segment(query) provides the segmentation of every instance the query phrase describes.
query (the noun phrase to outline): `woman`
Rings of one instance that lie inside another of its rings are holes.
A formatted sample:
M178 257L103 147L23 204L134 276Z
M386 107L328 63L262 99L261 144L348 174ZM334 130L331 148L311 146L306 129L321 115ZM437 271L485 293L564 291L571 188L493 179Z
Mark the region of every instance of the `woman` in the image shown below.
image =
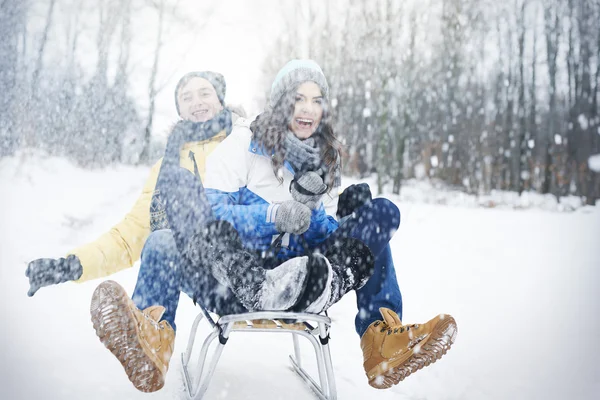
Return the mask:
M291 60L279 72L273 82L268 107L251 125L236 124L231 135L207 158L206 192L218 219L229 222L239 234L244 246L267 255L266 264L275 265L283 260L305 255L324 255L330 267L327 298L320 308L326 310L350 290L357 290L358 313L356 323L364 355L364 367L371 385L378 388L385 388L397 383L416 370L438 359L454 340L457 326L451 316L437 316L425 324L404 326L400 321L402 303L391 257L389 241L399 226L400 212L390 200L381 198L370 200L370 194L365 198L363 185L351 187L341 198L364 198L364 204L350 211L351 200L341 205L345 216L341 225L335 220L336 198L335 193L340 184L340 145L333 132L328 98L329 90L326 79L319 66L312 60ZM355 249L365 244L375 258L374 270L369 264L370 254ZM381 322L375 314L378 310L384 318Z

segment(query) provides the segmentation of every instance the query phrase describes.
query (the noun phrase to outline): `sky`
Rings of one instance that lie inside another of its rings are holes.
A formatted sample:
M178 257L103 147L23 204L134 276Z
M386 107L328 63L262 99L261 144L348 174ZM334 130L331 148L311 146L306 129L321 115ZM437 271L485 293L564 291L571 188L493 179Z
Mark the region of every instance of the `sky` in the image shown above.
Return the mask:
M282 28L274 6L276 2L261 0L251 2L240 0L227 0L216 3L216 9L205 28L193 35L174 32L169 34L163 49L163 60L160 72L163 83L166 76L170 77L164 89L157 97L156 127L155 133L159 135L169 127L176 118L173 91L179 77L192 70L213 70L223 74L227 83L226 103L242 105L249 114L257 114L263 106L255 101L259 90L265 91L256 84L260 76L261 64L269 49L277 32ZM197 13L200 21L202 10L197 10L199 2L185 0L180 2L185 14L191 16ZM141 98L145 96L147 74L135 84L135 90Z

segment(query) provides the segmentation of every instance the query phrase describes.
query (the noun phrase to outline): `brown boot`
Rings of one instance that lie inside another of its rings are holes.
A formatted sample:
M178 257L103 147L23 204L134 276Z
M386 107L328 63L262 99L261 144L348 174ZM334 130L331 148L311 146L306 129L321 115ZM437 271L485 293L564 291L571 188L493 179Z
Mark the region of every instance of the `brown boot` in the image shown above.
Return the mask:
M361 338L361 346L364 358L364 368L371 386L381 389L388 388L398 383L414 372L438 360L444 355L454 342L457 334L457 327L454 318L449 315L439 315L424 324L403 325L395 312L386 308L379 308L384 320L373 322Z
M91 318L97 335L105 346L116 356L123 366L130 380L139 391L146 392L154 392L163 387L165 377L173 350L175 334L169 323L165 321L158 322L166 309L161 306L153 306L141 311L136 307L123 288L114 281L105 281L98 286L94 292L90 306Z

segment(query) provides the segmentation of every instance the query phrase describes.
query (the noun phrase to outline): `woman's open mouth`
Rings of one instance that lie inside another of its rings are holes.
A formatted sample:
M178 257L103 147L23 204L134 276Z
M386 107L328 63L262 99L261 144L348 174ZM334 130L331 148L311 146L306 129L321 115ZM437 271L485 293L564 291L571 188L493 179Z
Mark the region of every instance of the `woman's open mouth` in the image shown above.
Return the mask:
M313 125L315 120L302 118L298 118L295 120L298 126L304 128L311 128Z

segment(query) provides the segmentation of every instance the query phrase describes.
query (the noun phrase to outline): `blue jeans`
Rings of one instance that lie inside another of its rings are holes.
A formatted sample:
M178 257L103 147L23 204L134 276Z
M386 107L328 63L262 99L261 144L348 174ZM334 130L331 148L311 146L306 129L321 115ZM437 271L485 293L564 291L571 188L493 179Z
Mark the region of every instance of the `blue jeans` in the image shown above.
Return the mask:
M375 199L373 202L356 210L352 217L345 219L337 230L321 246L323 251L337 238L348 236L356 238L367 244L376 256L373 275L363 287L356 291L358 312L355 319L356 332L361 336L372 322L380 319L379 308L384 307L392 309L402 318L402 300L393 263L389 241L393 233L398 227L400 215L396 207L386 199ZM158 230L149 235L142 252L140 269L132 300L140 310L153 305L163 305L166 309L162 319L168 321L176 330L175 317L181 291L191 296L195 294L188 281L181 276L179 269L181 258L170 230ZM229 289L212 279L200 290L210 296L204 297L204 306L210 310L223 314L247 312ZM209 301L218 294L219 301Z
M318 247L324 250L337 239L343 237L352 237L361 241L367 245L375 257L374 273L364 286L356 291L358 312L355 321L355 329L361 337L371 323L382 318L378 308L385 307L394 311L402 319L402 299L397 280L389 242L394 233L398 229L400 222L400 211L392 202L384 198L378 198L358 208L349 216L341 220L339 228Z
M174 320L180 294L182 290L191 297L200 295L199 300L204 307L220 314L242 313L246 311L229 288L218 283L208 271L208 265L200 269L205 278L193 288L180 271L182 261L179 250L189 248L189 240L201 232L206 223L215 219L201 183L197 178L178 167L164 164L157 185L161 190L166 204L165 208L173 231L167 230L154 231L149 237L142 252L141 265L133 297L134 302L138 308L143 309L152 305L163 305L166 309L163 318L175 328ZM402 302L388 242L400 225L400 213L397 207L388 199L378 198L360 207L342 222L337 230L316 248L324 253L339 238L352 237L366 244L376 258L372 277L357 293L358 312L355 322L357 334L362 335L371 322L380 319L378 307L388 307L402 316Z
M162 319L170 323L174 330L176 329L175 319L180 293L184 292L191 297L199 292L190 286L190 281L180 274L181 257L171 230L165 229L151 232L142 250L140 270L132 298L135 305L141 310L154 305L161 305L166 309ZM209 310L222 314L242 313L248 311L239 303L232 291L214 279L202 280L203 287L199 291L203 293L202 300L203 306Z

